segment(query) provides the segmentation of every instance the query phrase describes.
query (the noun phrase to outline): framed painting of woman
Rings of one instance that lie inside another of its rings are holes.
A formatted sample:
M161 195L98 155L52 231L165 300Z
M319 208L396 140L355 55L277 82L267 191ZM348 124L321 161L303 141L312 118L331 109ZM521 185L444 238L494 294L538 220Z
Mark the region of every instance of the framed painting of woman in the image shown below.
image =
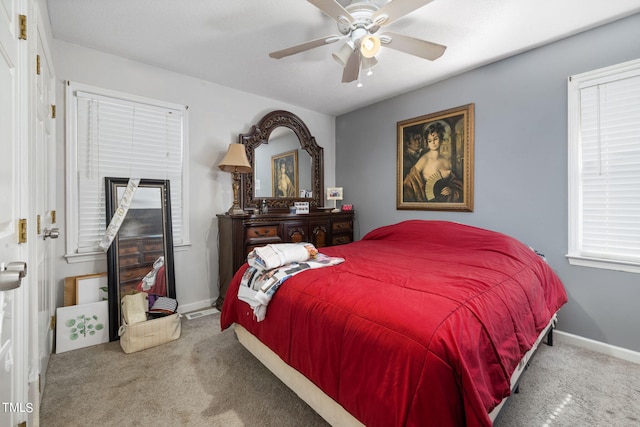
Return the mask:
M272 169L273 197L280 198L298 197L298 154L297 150L294 150L272 156L271 162L272 164Z
M398 122L397 127L397 209L420 210L473 211L474 103Z

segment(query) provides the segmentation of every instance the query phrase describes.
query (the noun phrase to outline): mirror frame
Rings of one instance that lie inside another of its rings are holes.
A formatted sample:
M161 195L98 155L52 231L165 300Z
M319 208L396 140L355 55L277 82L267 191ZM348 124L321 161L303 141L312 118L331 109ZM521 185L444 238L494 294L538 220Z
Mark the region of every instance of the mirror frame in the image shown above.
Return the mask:
M169 180L147 179L141 179L137 191L143 188L159 188L161 196L162 221L165 277L167 289L167 297L175 298L175 280L173 246L170 188ZM120 284L120 264L119 259L120 237L118 232L107 252L108 290L110 337L110 342L119 339L118 331L121 323ZM118 188L126 188L130 178L123 178L105 177L106 224L108 225L118 207ZM126 222L126 215L122 223Z
M239 135L238 142L245 145L247 157L252 168L252 172L241 175L242 190L241 195L241 204L244 210L259 208L259 200L266 200L268 208L278 211L287 211L294 201L309 202L310 208L314 209L323 206L324 196L324 175L323 148L318 145L304 122L297 116L290 112L282 110L276 110L265 115L248 133ZM277 127L286 127L292 130L298 138L301 148L309 154L312 160L311 169L311 189L314 197L308 198L278 198L272 197L256 198L254 189L255 151L260 145L269 143L269 136Z

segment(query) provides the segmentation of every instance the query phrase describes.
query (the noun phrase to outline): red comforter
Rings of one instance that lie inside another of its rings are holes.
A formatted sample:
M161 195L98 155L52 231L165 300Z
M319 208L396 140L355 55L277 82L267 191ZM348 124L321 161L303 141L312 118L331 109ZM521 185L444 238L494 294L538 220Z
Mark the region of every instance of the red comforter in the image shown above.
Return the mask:
M221 328L225 329L235 322L243 326L367 426L491 426L488 414L510 391L510 375L554 314L568 300L562 283L545 261L524 244L503 234L451 222L414 220L376 229L355 243L321 249L324 254L346 258L345 262L338 266L304 272L286 281L271 300L264 322L255 322L249 305L235 298L244 267L235 275L226 297L221 318Z

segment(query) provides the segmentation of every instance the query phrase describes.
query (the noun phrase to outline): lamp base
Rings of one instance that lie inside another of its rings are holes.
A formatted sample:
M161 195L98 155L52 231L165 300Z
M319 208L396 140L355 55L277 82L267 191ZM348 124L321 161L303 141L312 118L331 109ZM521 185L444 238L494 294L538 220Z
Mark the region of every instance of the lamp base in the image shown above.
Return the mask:
M241 208L231 207L227 212L228 215L248 215L249 213L242 209Z

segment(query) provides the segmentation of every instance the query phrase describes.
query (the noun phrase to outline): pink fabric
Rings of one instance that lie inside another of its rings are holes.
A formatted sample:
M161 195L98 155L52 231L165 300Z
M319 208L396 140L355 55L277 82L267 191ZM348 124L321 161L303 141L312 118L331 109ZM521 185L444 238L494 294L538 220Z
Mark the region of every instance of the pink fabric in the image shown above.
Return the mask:
M408 221L371 231L360 242L321 249L324 254L345 258L345 262L329 269L307 271L286 281L270 303L269 314L262 323L254 320L249 305L236 299L239 282L246 265L237 272L226 295L220 326L225 329L235 322L241 324L275 352L287 363L302 373L367 426L491 426L488 414L510 391L510 374L554 314L568 300L563 285L549 266L527 246L506 235L456 223L440 221Z

